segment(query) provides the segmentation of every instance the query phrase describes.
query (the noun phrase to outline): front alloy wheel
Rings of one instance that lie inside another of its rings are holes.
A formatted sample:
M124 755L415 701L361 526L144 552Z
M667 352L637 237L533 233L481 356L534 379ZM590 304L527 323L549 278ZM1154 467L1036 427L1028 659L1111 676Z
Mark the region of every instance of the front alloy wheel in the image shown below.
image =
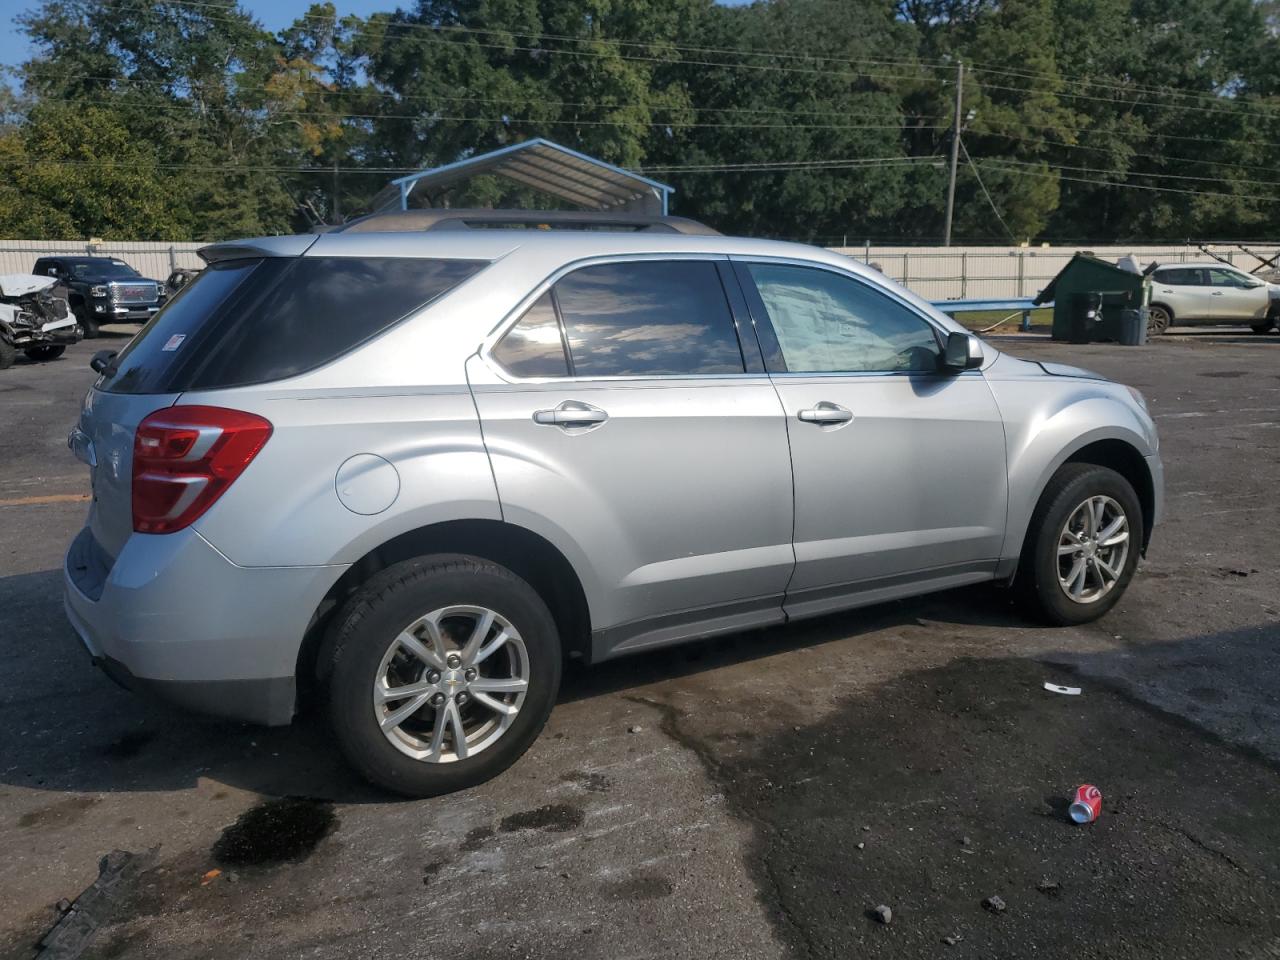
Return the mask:
M1103 598L1116 586L1127 559L1129 547L1128 519L1121 505L1109 496L1099 495L1087 499L1072 511L1061 531L1058 544L1058 582L1067 597L1077 603L1093 603Z
M394 747L415 760L446 764L474 756L491 746L508 731L521 709L529 687L529 658L523 641L515 627L497 612L480 606L452 606L438 609L416 620L397 635L380 662L372 693L373 709L382 733Z
M1171 325L1172 317L1168 310L1164 306L1153 305L1148 308L1148 317L1147 328L1148 336L1156 336L1164 334Z
M1013 586L1026 611L1039 619L1058 625L1074 625L1097 620L1119 601L1134 574L1144 540L1142 507L1133 487L1125 477L1108 467L1085 463L1066 463L1056 471L1041 494L1029 524Z

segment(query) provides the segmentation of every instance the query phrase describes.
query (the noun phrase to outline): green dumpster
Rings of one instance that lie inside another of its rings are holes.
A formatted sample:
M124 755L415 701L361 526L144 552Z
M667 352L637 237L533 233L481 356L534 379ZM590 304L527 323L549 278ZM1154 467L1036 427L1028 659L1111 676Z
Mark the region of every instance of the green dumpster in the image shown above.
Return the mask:
M1148 278L1088 254L1077 253L1059 273L1035 298L1035 304L1054 302L1052 333L1053 339L1077 342L1099 341L1133 342L1131 311L1139 311L1143 316L1149 299L1149 283Z

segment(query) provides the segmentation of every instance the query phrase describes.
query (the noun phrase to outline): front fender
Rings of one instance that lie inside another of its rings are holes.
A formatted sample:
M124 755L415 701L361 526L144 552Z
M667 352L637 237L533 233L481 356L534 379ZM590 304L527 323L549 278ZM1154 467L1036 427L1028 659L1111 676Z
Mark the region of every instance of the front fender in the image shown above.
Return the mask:
M1060 467L1086 446L1104 440L1120 441L1132 447L1144 460L1155 455L1154 428L1131 404L1109 394L1114 384L1095 385L1076 382L1075 388L1023 415L1006 419L1006 443L1010 496L1002 558L1017 561L1033 512L1049 480Z

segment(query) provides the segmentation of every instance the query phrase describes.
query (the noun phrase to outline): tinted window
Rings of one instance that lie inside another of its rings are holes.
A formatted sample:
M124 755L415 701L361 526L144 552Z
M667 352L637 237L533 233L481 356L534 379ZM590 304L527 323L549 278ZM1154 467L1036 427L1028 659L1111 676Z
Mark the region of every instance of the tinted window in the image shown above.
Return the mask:
M132 278L141 276L136 270L122 261L109 260L73 262L71 268L73 276L78 279L121 279Z
M937 371L941 349L930 324L906 307L864 283L825 270L770 264L750 264L748 268L771 320L788 372Z
M560 325L551 296L549 291L532 305L517 324L506 334L493 351L494 358L508 371L517 377L564 377L568 375L568 367Z
M474 261L391 258L276 258L215 263L190 283L147 324L118 360L118 371L103 387L116 392L172 392L233 386L287 378L328 363L381 332L478 271L484 263Z
M1169 269L1156 271L1154 277L1157 282L1173 285L1202 285L1203 281L1200 270L1192 268L1171 268Z
M1212 286L1246 288L1253 286L1253 282L1248 278L1232 270L1220 269L1209 269Z
M568 342L573 372L576 377L689 375L742 373L744 367L737 336L715 265L709 261L645 261L588 266L570 274L557 283L555 289Z

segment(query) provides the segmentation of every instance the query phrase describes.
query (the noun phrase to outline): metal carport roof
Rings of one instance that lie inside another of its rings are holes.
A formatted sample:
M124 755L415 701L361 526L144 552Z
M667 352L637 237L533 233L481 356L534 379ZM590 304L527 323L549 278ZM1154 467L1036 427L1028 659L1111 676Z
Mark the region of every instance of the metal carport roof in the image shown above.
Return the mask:
M416 187L441 188L481 174L498 175L560 198L585 209L624 211L664 217L668 211L668 202L674 188L541 138L535 138L514 145L393 180L390 185L398 189L400 209L408 209L408 198Z

